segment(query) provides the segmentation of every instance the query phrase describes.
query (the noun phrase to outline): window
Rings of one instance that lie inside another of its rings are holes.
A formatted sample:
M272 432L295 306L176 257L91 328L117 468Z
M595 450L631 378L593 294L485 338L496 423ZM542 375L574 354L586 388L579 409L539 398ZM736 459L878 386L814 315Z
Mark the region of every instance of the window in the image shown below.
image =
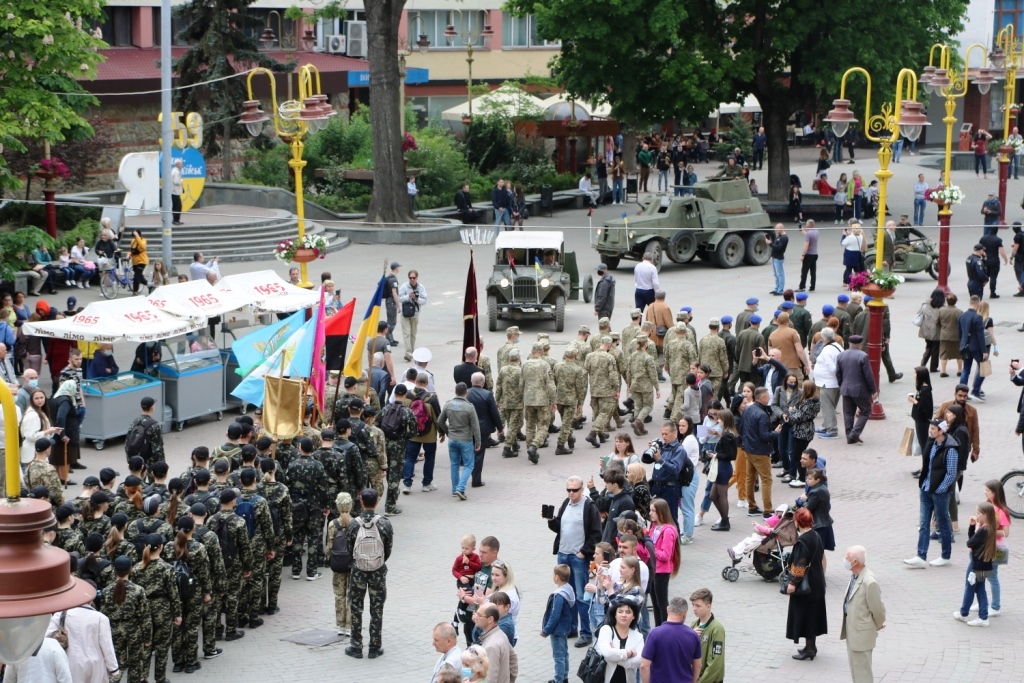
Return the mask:
M408 13L408 34L407 39L410 45L415 45L420 33L425 34L430 42L430 49L462 48L471 43L476 47L484 47L484 39L479 36L487 19L483 11L463 11L461 14L442 10L412 12ZM453 24L460 35L450 42L444 35L448 23Z
M531 14L524 17L516 17L507 12L503 12L502 27L502 44L503 48L548 47L557 47L561 44L557 41L550 41L542 40L538 37L535 17Z
M993 34L993 40L998 33L1008 24L1013 24L1016 35L1019 36L1024 28L1024 2L1021 0L995 0L993 13L994 17Z
M178 37L179 33L186 28L186 23L184 19L176 15L172 12L171 26L172 46L187 46L188 42ZM156 47L161 45L161 9L158 7L152 9L153 15L153 43ZM145 11L149 8L142 7L139 11Z
M110 47L126 47L132 45L131 20L132 7L108 7L103 10L104 14L104 22L99 25L102 31L102 38Z

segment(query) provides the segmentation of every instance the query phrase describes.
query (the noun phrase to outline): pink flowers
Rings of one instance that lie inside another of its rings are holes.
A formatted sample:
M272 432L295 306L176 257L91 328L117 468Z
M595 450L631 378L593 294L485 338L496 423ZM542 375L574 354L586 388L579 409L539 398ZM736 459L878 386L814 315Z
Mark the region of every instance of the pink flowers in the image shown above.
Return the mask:
M55 156L48 159L44 159L39 162L37 166L37 174L46 177L54 178L59 177L65 179L71 177L71 172L67 165L58 157Z
M402 152L405 153L409 151L417 151L418 147L415 139L409 132L404 133L402 148Z
M851 291L860 291L863 286L871 282L871 277L867 271L863 271L861 272L857 272L851 275L848 284L848 289Z

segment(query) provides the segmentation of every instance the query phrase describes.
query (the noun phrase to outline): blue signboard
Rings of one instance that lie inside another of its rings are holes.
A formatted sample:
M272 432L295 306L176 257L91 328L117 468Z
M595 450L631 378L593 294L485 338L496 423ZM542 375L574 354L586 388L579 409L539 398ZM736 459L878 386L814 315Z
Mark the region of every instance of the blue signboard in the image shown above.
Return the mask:
M427 83L429 79L429 70L422 68L408 68L405 81L406 85L414 85ZM370 81L370 76L369 71L350 71L348 74L348 86L353 88L356 87L369 87Z

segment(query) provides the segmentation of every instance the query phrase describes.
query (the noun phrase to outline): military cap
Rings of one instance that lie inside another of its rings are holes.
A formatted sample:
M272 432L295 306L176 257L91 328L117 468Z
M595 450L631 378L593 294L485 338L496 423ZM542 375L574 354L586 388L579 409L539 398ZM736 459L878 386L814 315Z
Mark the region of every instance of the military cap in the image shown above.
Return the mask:
M579 329L579 333L583 333L590 334L590 331L589 326L585 325L581 325Z
M614 332L609 335L612 341L617 341L621 338L619 333L614 333Z
M709 321L709 327L712 328L717 328L721 326L721 322L719 318L711 318Z
M842 294L838 295L837 300L840 303L847 303L850 301L850 297L846 294Z
M684 323L678 322L673 326L674 332L680 333L684 333L688 331L688 329Z
M760 302L758 298L751 297L746 300L745 304L749 306L752 305L756 305Z
M732 316L725 315L727 316L722 316L721 321L722 325L728 324L732 324L733 320Z
M794 308L795 308L795 303L791 301L783 301L780 307L783 310L790 310Z
M531 349L533 353L543 352L544 348L543 343L538 341L538 342L533 343Z
M610 319L607 317L603 317L599 319L598 323L600 327L608 327L610 324Z
M829 304L827 304L822 307L822 314L825 316L830 316L835 312L835 307Z
M520 359L520 352L518 348L514 348L509 350L508 357L509 360L516 360Z
M759 325L762 321L761 317L757 315L752 315L749 320L749 324L752 325Z
M638 308L634 308L630 313L630 317L634 319L640 318L642 314L642 310Z
M797 292L794 298L798 301L804 301L808 299L809 297L808 293L804 292Z
M611 344L613 340L610 336L606 335L602 336L600 340L600 344Z
M520 329L516 326L511 326L506 329L506 335L509 336L516 335L520 335Z

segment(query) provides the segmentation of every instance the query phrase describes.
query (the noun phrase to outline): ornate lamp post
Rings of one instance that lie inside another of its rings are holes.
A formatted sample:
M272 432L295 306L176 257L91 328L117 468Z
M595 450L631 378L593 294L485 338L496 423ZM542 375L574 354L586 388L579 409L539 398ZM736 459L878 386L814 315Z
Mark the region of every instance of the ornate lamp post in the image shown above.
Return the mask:
M1004 100L1004 129L1003 133L1004 143L999 148L999 183L998 194L1001 206L1000 224L1005 225L1006 194L1009 162L1009 154L1014 153L1014 148L1005 142L1010 134L1011 110L1014 106L1017 71L1024 63L1024 48L1015 34L1014 24L1007 24L996 36L995 47L989 54L989 60L1000 73L1005 69Z
M977 44L971 45L967 50L963 60L964 68L958 71L951 64L951 48L944 44L934 44L929 52L929 65L925 67L918 82L926 92L938 94L945 99L945 116L942 120L946 127L946 134L944 171L945 184L949 185L951 168L953 129L956 119L954 113L957 99L965 96L968 88L968 65L971 52L976 49L981 49L984 60L987 55L984 46ZM951 204L943 203L939 210L940 237L939 242L938 287L948 294L949 250L950 223L952 214ZM992 69L983 66L972 80L982 95L986 94L996 81ZM935 49L939 50L938 68L934 65Z
M406 58L411 54L408 44L403 40L400 40L400 46L398 51L399 63L400 93L400 127L403 134L405 133L405 106L406 102L405 91L407 72ZM431 43L427 35L423 33L419 33L415 46L421 55L426 55L429 50ZM421 17L417 11L414 18L417 28L421 30Z
M96 597L96 588L70 575L70 561L67 551L43 544L42 531L56 522L49 501L20 498L21 473L17 456L19 446L15 402L8 386L0 381L0 399L5 425L5 445L8 456L5 463L6 499L0 501L0 663L13 664L23 662L36 651L44 639L53 613L87 604Z
M457 40L466 47L468 72L467 89L468 99L468 113L471 120L472 117L472 69L474 45L480 38L489 38L495 34L487 20L487 10L475 10L467 16L468 20L463 29L463 10L455 9L450 12L450 21L444 32L444 36L453 46ZM473 27L473 15L484 15L479 19L477 28ZM456 29L456 17L460 28Z
M319 73L315 66L308 64L299 68L299 100L286 100L278 105L274 75L269 69L259 67L250 72L247 78L247 88L249 100L243 103L244 109L240 119L252 136L258 136L263 130L265 123L272 120L275 132L281 140L290 144L292 157L289 161L289 166L293 171L295 179L296 211L298 222L298 238L300 246L305 235L304 203L302 175L306 162L303 158L305 136L322 130L336 113L328 103L326 95L321 92ZM260 103L253 94L253 78L257 75L265 75L270 83L273 116L268 116L260 107ZM300 263L300 286L310 289L314 286L307 278L307 263L316 257L297 254L295 260Z
M840 97L833 102L833 108L824 120L830 123L837 137L842 138L849 129L850 124L857 122L845 93L847 78L853 73L861 73L867 80L864 133L867 139L880 145L878 153L880 168L874 175L879 181L879 199L875 271L881 270L883 265L884 226L886 213L887 183L893 174L889 169L893 145L902 134L912 141L917 140L928 122L922 111L922 104L916 101L917 77L912 69L901 69L897 78L895 104L883 103L878 114L871 114L871 78L869 73L861 67L852 67L845 72L842 79ZM879 378L883 344L882 331L886 296L890 296L892 291L880 290L868 304L870 317L868 353L876 386L880 387ZM880 402L874 401L872 407L871 419L885 419L885 414Z

